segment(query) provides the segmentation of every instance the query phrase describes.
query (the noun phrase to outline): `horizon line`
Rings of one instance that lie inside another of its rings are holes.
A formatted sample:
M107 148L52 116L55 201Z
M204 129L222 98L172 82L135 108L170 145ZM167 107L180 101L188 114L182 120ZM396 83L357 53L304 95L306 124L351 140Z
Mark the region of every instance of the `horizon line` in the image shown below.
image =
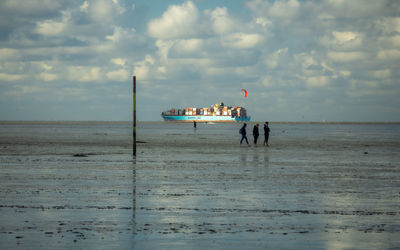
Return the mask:
M21 123L63 123L61 122L70 123L132 123L134 120L0 120L0 124ZM269 123L274 124L400 124L400 121L268 121ZM181 123L184 122L178 122L158 120L137 120L138 123L155 122ZM250 121L249 123L263 123L266 121ZM226 123L235 123L235 122L224 122ZM238 123L244 123L242 122L236 122Z

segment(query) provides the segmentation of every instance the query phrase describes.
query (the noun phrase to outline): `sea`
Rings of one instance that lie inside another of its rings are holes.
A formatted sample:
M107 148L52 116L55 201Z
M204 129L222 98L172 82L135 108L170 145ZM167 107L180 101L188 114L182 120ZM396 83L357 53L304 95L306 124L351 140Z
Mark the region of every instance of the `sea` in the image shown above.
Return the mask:
M260 136L256 145L252 136L253 122L247 125L248 145L244 142L240 145L240 123L197 123L197 129L190 123L158 122L139 122L136 131L136 155L133 155L133 130L131 122L89 122L1 121L0 126L0 249L400 249L400 123L270 123L269 147L263 146L264 134L260 121Z

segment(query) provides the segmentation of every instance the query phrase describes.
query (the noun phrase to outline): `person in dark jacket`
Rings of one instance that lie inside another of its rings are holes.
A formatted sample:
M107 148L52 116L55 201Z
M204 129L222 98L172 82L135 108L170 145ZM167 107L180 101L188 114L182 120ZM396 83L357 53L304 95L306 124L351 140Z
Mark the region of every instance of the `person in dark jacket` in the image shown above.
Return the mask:
M241 142L245 139L247 144L250 146L248 142L248 140L246 134L246 128L247 124L245 122L244 124L240 130L240 133L242 136L240 143L241 144L243 143Z
M257 144L257 140L259 136L259 124L257 123L258 124L254 125L253 129L254 145L256 148Z
M268 142L269 138L270 129L268 125L270 123L266 122L265 121L264 128L264 135L265 139L264 142L264 146L270 147L269 146Z

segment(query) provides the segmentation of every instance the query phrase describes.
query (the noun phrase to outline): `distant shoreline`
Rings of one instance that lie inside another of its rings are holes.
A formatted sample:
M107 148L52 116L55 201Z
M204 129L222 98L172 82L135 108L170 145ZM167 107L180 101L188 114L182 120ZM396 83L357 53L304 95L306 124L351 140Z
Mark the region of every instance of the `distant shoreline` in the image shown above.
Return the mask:
M0 125L4 125L37 124L75 124L79 125L92 124L131 124L133 121L27 121L29 120L23 121L5 121L7 120L1 121L0 119ZM380 124L385 125L383 124L392 125L400 125L400 121L398 122L385 122L381 121L373 122L354 122L348 121L336 122L334 121L330 122L300 121L269 121L270 124L300 124L298 125L305 124L324 124L322 125L337 124L337 125L341 124L345 125L346 124L362 125L363 124L367 125L369 124L373 125ZM138 121L138 124L145 124L168 123L183 123L181 122L175 122L167 121L169 122L161 121ZM251 121L253 122L248 122L249 124L264 123L264 121ZM234 122L229 124L235 124ZM242 122L237 122L240 123Z

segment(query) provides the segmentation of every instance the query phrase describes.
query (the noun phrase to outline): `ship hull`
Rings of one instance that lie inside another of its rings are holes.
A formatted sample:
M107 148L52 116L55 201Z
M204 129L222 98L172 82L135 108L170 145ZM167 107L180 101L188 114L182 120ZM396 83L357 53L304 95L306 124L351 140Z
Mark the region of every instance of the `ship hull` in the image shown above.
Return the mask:
M250 121L250 117L240 117L242 118L227 116L204 116L198 115L194 116L178 115L162 115L163 119L166 121L188 122L194 122L192 121L201 122L246 122Z

